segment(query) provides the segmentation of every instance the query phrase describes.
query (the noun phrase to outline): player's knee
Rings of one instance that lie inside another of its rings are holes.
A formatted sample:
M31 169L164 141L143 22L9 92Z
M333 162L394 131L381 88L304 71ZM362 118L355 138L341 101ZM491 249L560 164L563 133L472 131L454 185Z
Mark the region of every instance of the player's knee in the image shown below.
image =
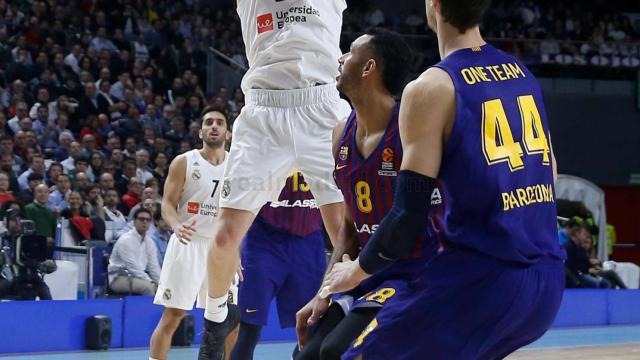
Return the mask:
M223 249L232 250L239 247L240 242L242 237L236 235L232 230L227 228L221 227L217 232L214 239L217 249Z
M181 321L185 314L184 310L166 308L162 315L164 322L165 327L173 331L178 327Z

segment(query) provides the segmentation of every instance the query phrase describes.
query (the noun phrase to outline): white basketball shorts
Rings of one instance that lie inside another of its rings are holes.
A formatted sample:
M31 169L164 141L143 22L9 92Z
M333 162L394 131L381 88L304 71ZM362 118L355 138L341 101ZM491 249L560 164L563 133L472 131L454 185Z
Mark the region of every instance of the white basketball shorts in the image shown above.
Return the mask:
M195 301L198 308L205 308L207 296L207 255L211 239L209 238L194 237L189 244L182 244L175 235L171 236L163 262L159 284L154 300L154 304L176 309L191 310ZM237 304L238 293L237 277L230 289L230 299L232 304Z
M246 95L246 104L233 126L233 139L229 155L229 159L226 163L220 203L221 207L245 210L257 213L266 202L276 200L288 176L296 170L302 172L319 206L343 201L342 195L333 179L334 160L332 152L332 131L336 124L349 116L351 109L347 102L339 98L335 84L292 90L266 90L252 89Z

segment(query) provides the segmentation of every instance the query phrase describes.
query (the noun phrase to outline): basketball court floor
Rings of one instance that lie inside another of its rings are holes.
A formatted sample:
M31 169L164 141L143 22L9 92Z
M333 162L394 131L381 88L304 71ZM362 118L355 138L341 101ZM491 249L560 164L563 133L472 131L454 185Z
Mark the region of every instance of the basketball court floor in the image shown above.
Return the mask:
M592 360L635 360L640 359L640 326L609 326L603 327L560 329L551 330L541 339L507 358L509 360ZM97 352L85 352L30 354L0 356L1 360L125 360L144 359L148 358L148 349L121 350L113 349L109 351ZM295 343L287 342L285 343L261 343L256 350L254 360L288 360ZM182 360L191 360L197 358L197 347L172 349L169 359Z

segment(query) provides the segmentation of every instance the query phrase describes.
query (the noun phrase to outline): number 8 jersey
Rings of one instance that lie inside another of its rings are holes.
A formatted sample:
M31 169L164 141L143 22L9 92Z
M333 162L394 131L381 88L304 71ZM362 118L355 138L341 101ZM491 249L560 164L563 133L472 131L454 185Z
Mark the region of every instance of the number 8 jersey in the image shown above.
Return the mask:
M219 210L219 195L224 187L222 180L223 171L228 154L225 153L225 160L216 166L210 163L202 157L200 150L194 149L184 154L187 163L185 177L185 181L178 205L178 213L181 223L185 224L189 224L195 221L195 225L196 231L193 236L196 239L210 240L213 229Z
M456 94L456 116L451 133L444 147L440 172L441 190L446 209L436 220L441 231L439 238L445 247L463 247L512 263L530 264L545 256L562 257L557 237L555 196L554 192L550 135L541 87L531 72L518 60L489 45L481 47L457 50L435 66L447 72L453 81Z
M366 159L362 157L357 148L355 139L357 127L356 113L354 110L346 123L337 148L335 156L336 167L334 173L336 183L343 193L346 205L352 216L360 245L364 247L383 219L393 206L394 195L397 177L399 172L403 153L398 126L398 120L399 104L395 110L380 141L375 149ZM425 255L431 255L432 246L426 244L427 234L417 241L412 258L419 258Z

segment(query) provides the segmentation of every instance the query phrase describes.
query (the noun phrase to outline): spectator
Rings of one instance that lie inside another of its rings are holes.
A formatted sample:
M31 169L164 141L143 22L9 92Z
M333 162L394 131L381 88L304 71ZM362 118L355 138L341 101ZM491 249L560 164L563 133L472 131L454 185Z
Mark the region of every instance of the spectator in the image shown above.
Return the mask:
M154 189L150 187L145 187L142 193L141 201L138 203L130 210L128 218L129 221L133 220L134 215L136 211L144 205L146 199L147 200L151 200L152 202L156 202L156 196L157 194Z
M22 204L28 204L34 201L34 191L37 186L44 183L43 179L43 175L36 173L31 173L27 178L27 182L28 188L20 191L17 195L17 200Z
M105 172L100 175L99 182L100 189L102 193L106 195L107 192L115 188L115 184L114 180L113 175L107 172Z
M121 236L117 241L114 247L110 258L108 267L110 286L115 292L127 292L131 289L134 294L143 295L152 295L155 293L160 274L160 266L158 262L158 251L153 240L149 238L147 232L152 220L152 215L147 209L139 209L136 213L134 219L134 228ZM131 276L123 275L125 271Z
M40 154L34 154L31 160L29 169L23 172L18 178L18 182L22 191L28 188L27 180L29 176L33 173L41 175L44 179L45 171L44 157Z
M126 206L127 210L127 215L131 209L137 204L141 202L141 199L143 184L138 177L131 177L127 189L129 190L122 197L122 203Z
M148 166L150 159L149 152L145 149L141 149L136 151L135 158L137 167L136 172L136 176L144 183L150 179L154 177L151 171Z
M124 228L127 224L127 220L123 213L118 193L113 189L111 189L106 192L105 199L104 203L105 221L112 221L116 232L116 237L119 237L121 235L120 230Z
M10 180L9 175L5 172L0 172L0 206L5 203L11 201L16 201L15 197L12 192L9 188L10 184Z
M585 288L611 288L611 283L607 280L596 275L596 271L591 269L591 264L588 253L584 248L584 243L593 241L588 224L580 219L573 218L567 225L566 232L570 240L564 245L567 255L567 259L565 265L570 273L576 277L578 281L578 286Z
M82 147L78 141L72 141L69 146L68 153L68 157L61 162L61 166L62 164L65 174L73 171L75 167L75 159L81 157L82 153Z
M162 217L160 211L156 211L154 215L155 228L152 232L150 229L150 236L155 243L156 247L158 251L158 260L160 265L162 265L170 238L173 233L171 228L168 224Z
M130 179L136 176L136 169L137 169L135 160L131 159L125 159L122 164L122 173L116 182L116 188L120 194L126 193L129 185ZM121 152L118 148L111 153ZM116 162L115 156L112 156L112 161Z
M58 178L55 186L50 187L50 193L48 201L48 208L56 214L58 214L63 210L67 209L69 205L66 200L71 192L71 180L67 174L61 174Z
M54 238L56 223L56 217L52 211L48 208L49 190L45 184L39 184L35 189L35 198L33 202L25 206L25 211L26 217L35 222L35 234L46 237L49 246L54 246Z

